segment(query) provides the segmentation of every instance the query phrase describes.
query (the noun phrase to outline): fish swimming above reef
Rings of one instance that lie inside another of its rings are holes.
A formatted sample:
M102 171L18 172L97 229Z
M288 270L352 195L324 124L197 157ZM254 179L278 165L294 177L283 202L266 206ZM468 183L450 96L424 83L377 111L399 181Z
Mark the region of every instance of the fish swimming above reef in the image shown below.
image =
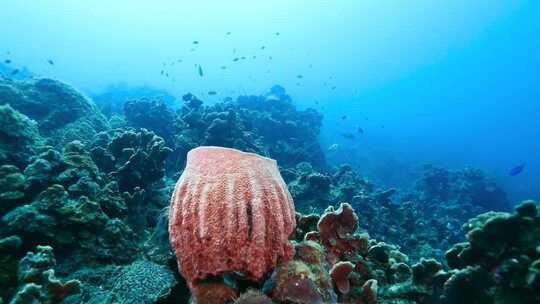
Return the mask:
M349 139L350 140L355 139L355 138L354 134L347 132L341 134L345 139Z
M525 167L525 163L523 163L511 169L509 173L510 176L515 176L523 172L523 171Z
M12 76L17 74L21 71L19 69L15 69L11 71L10 75L12 75Z
M345 120L349 117L346 115L342 115L341 118L343 120Z
M335 144L330 145L328 149L328 151L337 151L339 148L339 144L335 143Z
M7 60L4 60L5 65L6 64L10 64L12 61L9 59L5 59Z
M213 91L208 91L207 95L208 94L209 95L216 95L217 93L218 92L211 90Z
M239 58L237 57L233 59L233 62L235 62L239 61Z
M196 45L200 43L196 40L194 41L193 42L194 45Z
M357 133L364 134L364 131L362 127L358 127L357 131L359 132Z
M55 64L53 60L49 59L47 61L49 65L54 65Z
M296 76L298 79L302 79L303 77L304 76L300 74Z
M198 73L200 77L203 77L204 74L203 73L202 67L200 64L198 67Z

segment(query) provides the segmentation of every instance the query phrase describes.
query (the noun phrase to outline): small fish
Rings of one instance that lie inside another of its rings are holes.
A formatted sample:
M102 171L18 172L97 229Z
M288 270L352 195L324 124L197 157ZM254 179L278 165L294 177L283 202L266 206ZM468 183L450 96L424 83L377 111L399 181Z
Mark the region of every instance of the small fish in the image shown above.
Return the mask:
M242 60L245 60L246 58L247 57L243 56L239 58Z
M364 134L364 132L363 128L359 127L358 127L357 131L358 129L358 133L363 134Z
M256 59L258 57L254 55L253 57L252 55L252 59Z
M218 93L215 91L208 91L208 93L206 94L211 95L215 95Z
M510 176L515 176L519 174L523 171L525 167L525 163L523 163L511 169L509 173Z
M272 60L274 58L271 56L269 56L269 60Z
M384 129L386 127L383 125L381 125L381 128Z
M275 35L278 36L280 35L280 32L276 32Z
M236 62L240 59L237 57L233 59L233 62Z
M54 65L55 64L53 60L49 59L47 61L50 65Z
M200 77L203 77L203 71L201 65L199 65L198 68L198 73Z
M300 74L296 76L298 79L302 79L303 77L304 76Z
M334 90L336 89L336 86L332 86L331 89Z
M226 66L221 66L220 68L223 70L227 68Z
M196 40L195 41L194 40L192 44L197 45L200 43Z
M266 46L263 46L259 49L264 50L266 49Z
M163 74L165 73L164 70L161 70L160 73L161 75L165 75Z
M346 115L345 115L341 116L342 121L343 120L345 120L349 117Z
M340 134L345 138L350 140L355 139L355 138L354 134L347 132Z
M4 61L5 64L10 64L12 61L8 59L7 59L5 60Z
M182 61L182 59L178 59L177 62L177 63L181 63Z
M231 35L231 32L229 31L225 33L227 34L225 35Z
M12 76L17 74L21 71L19 69L15 69L11 71L10 75L12 75Z
M335 144L330 145L328 149L330 151L337 151L339 148L339 144L335 143Z

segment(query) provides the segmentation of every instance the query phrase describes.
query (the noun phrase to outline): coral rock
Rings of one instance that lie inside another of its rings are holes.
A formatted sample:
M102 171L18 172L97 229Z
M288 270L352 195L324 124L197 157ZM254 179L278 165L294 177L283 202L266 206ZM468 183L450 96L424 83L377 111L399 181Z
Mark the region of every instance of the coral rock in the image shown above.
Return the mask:
M256 290L250 289L249 290L241 295L234 303L237 304L272 304L272 300L268 297L262 293Z
M368 236L365 234L362 235L354 233L358 227L358 218L351 206L347 203L342 203L340 207L335 211L333 207L329 207L319 221L318 228L322 244L326 247L329 252L328 258L330 263L333 264L339 260L344 256L353 252L357 252L363 255L367 254Z
M355 267L354 263L348 262L339 262L334 265L330 271L334 284L341 294L346 294L350 291L350 283L348 277Z
M280 175L275 161L270 159L232 149L216 147L202 147L189 151L187 158L187 165L175 188L171 201L169 229L171 242L179 261L181 273L191 285L200 279L235 271L243 273L250 279L258 281L275 267L278 261L292 258L294 250L288 239L295 227L295 213L292 199Z

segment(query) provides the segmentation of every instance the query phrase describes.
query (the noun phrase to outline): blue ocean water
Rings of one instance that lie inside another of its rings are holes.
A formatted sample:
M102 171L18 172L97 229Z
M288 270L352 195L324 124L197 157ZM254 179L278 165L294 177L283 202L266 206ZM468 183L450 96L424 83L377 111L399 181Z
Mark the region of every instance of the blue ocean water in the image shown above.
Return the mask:
M27 69L36 75L58 78L91 95L98 95L111 85L147 86L165 90L178 97L189 90L210 103L241 94L260 94L276 83L285 87L297 106L320 109L325 114L321 139L325 147L338 143L341 149L325 152L333 163L352 162L363 174L379 183L392 186L407 185L425 162L451 168L476 167L497 178L514 201L539 197L539 175L540 85L537 73L540 67L540 4L536 1L365 1L154 1L36 1L32 3L10 0L0 2L0 59L11 60L10 68ZM510 177L509 171L523 162L526 166L521 174ZM342 133L354 133L354 139L342 137ZM205 74L201 77L198 72L199 66ZM217 95L207 95L208 91L216 91Z

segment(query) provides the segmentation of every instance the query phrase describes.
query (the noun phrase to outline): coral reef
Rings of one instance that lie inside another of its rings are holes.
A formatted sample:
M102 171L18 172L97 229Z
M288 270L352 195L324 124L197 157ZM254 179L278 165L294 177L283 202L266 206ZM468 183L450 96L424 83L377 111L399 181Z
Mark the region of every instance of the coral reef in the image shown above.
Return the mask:
M15 110L8 104L4 105L0 105L0 165L9 164L22 168L26 165L29 158L35 154L35 147L40 144L41 138L38 131L37 123L26 116Z
M123 114L125 103L129 101L143 99L141 98L156 99L161 100L171 107L178 107L178 103L176 102L176 98L166 91L156 88L145 86L130 86L124 83L111 84L103 91L97 94L92 95L91 97L104 115L108 117Z
M53 248L49 246L37 246L36 253L32 252L28 252L26 256L20 260L18 268L18 279L21 286L16 293L10 303L14 304L37 303L52 304L61 302L68 297L80 293L81 282L76 280L71 280L63 283L55 277L54 267L56 266L56 261L53 254Z
M138 131L132 129L126 130L122 130L114 129L107 132L99 133L94 139L91 150L92 157L101 171L105 172L112 176L118 183L120 191L133 193L137 187L141 189L148 190L156 182L162 179L165 175L165 160L172 149L165 146L165 141L160 137L156 136L153 132L142 129Z
M189 152L187 165L175 188L171 201L169 229L171 242L178 258L181 272L198 298L209 283L200 283L206 278L236 271L255 281L262 279L265 274L271 271L278 261L286 261L292 257L292 247L287 240L294 228L295 223L293 202L280 175L275 161L253 154L227 148L209 147L200 147Z
M347 164L330 170L317 140L323 116L314 110L297 110L283 88L277 86L261 96L242 96L208 105L192 94L185 94L180 102L167 95L163 101L138 94L125 98L112 92L99 105L109 118L108 122L91 100L59 81L47 79L16 80L0 78L0 290L0 303L279 303L540 303L540 223L537 203L528 200L509 213L510 205L500 186L476 169L447 170L428 165L413 189L379 189ZM247 162L251 170L227 172L234 155L227 153L222 158L190 161L187 152L202 145L216 145L272 157L279 162L282 179L274 162L265 160ZM177 178L182 174L173 197L173 208L168 209ZM193 168L210 167L205 174L194 174ZM262 172L267 177L250 182Z
M39 131L41 135L47 137L47 141L51 144L60 146L75 139L88 143L97 132L102 131L108 128L108 123L93 102L71 87L59 81L45 78L35 78L23 81L19 81L6 78L0 78L0 104L9 104L18 111L38 122Z

